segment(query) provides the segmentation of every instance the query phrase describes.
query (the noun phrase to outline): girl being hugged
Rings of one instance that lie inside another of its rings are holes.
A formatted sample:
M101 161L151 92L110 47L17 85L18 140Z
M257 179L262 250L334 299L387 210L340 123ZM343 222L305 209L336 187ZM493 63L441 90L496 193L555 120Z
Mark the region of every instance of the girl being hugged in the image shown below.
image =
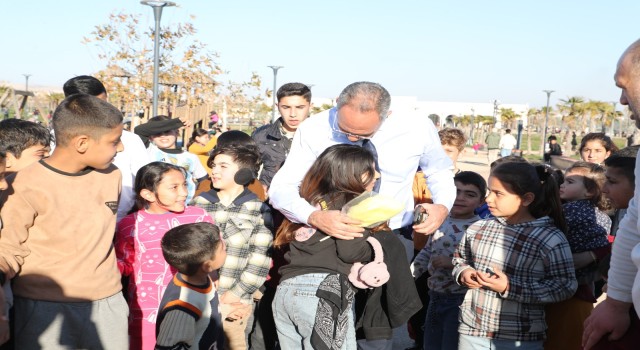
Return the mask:
M129 276L128 291L130 349L154 349L157 311L165 289L175 272L162 257L161 239L168 230L183 224L201 222L214 222L202 208L186 206L187 190L185 171L182 167L162 162L152 162L141 168L135 178L136 211L122 219L118 225L114 243L116 252L118 268L124 277Z
M583 331L583 323L590 314L596 299L594 295L594 284L599 260L610 254L610 245L607 238L611 225L611 218L603 211L608 209L608 203L601 191L605 181L605 169L595 163L581 162L576 162L565 171L565 179L559 190L560 198L566 202L563 206L563 210L568 229L566 236L573 254L573 258L578 284L578 290L572 298L559 303L548 305L546 309L547 314L546 318L549 327L545 344L546 349L566 348L571 349L580 349Z
M488 180L489 194L485 199L494 218L478 221L468 228L454 254L453 276L458 283L469 288L460 309L459 349L542 349L546 326L544 308L545 304L557 302L567 299L573 295L577 287L571 251L564 233L565 225L556 181L551 169L543 165L510 162L501 164L492 170Z
M402 301L402 305L389 305L389 309L404 309L408 314L397 317L403 323L421 307L401 242L389 230L377 231L380 227L365 232L365 237L348 240L332 238L319 230L285 220L276 234L275 246L289 245L290 251L284 256L288 264L279 269L281 277L273 303L273 311L280 345L283 350L294 349L357 349L352 308L354 289L348 278L354 262L364 262L373 260L372 246L380 244L383 248L390 278L385 287L398 284L392 279L406 276L406 285L396 288L395 298ZM300 196L321 210L340 210L346 203L366 191L371 191L379 175L375 169L375 159L369 151L359 146L339 144L327 148L317 159L303 178L300 187ZM379 310L389 301L376 292L383 287L371 291L358 324L364 328L375 326L375 316L367 316L367 311L376 297ZM387 324L389 337L385 336L386 328L377 328L379 339L391 338L391 327ZM376 315L387 322L393 317L384 316L385 311L377 311ZM332 310L331 303L325 303L326 298L333 299L339 310ZM393 260L404 264L402 268L391 266ZM367 241L367 236L376 241L370 245ZM334 295L330 290L339 291Z

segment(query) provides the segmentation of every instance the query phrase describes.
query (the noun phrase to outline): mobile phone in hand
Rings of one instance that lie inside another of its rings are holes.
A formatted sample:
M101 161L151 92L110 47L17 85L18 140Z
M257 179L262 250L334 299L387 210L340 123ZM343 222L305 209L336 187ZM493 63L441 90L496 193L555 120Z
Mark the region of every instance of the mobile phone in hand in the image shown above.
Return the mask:
M420 205L419 205L414 209L413 220L413 225L418 225L427 220L428 214L424 208Z

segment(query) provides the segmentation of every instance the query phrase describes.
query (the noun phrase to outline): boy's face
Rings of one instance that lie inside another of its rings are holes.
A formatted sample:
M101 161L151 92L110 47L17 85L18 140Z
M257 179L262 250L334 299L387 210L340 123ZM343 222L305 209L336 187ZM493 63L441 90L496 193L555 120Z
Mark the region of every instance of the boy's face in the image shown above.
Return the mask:
M113 161L117 153L123 151L124 147L121 141L121 136L123 128L122 123L101 136L97 140L89 137L88 141L89 145L85 153L86 165L96 169L105 169L109 167Z
M480 191L477 186L470 184L464 184L458 181L455 181L456 190L457 190L456 198L449 214L454 218L469 218L473 217L475 209L481 206L484 202L484 195L480 193Z
M223 266L227 256L226 249L225 245L223 240L221 240L220 244L218 244L215 251L214 256L211 261L211 267L215 270L219 269Z
M6 182L5 176L6 158L0 157L0 190L6 190L8 187L7 180Z
M178 134L177 130L170 130L159 134L150 136L149 138L158 148L169 149L175 148L176 144L177 134Z
M287 96L280 99L277 105L280 113L283 119L283 127L290 132L294 132L302 122L308 117L311 104L301 96Z
M49 145L34 145L23 150L19 158L16 158L13 154L9 153L7 155L7 172L17 172L24 168L49 156L50 149Z
M616 167L607 167L605 174L606 180L603 186L602 192L610 201L612 206L616 209L626 209L630 201L634 194L635 185L624 173L623 169Z
M211 169L211 177L212 185L215 189L222 190L227 190L244 186L237 184L234 180L234 175L239 171L239 166L231 156L224 154L218 154L214 159Z
M455 146L451 145L444 145L442 146L446 154L452 161L455 167L458 158L462 152L462 151Z

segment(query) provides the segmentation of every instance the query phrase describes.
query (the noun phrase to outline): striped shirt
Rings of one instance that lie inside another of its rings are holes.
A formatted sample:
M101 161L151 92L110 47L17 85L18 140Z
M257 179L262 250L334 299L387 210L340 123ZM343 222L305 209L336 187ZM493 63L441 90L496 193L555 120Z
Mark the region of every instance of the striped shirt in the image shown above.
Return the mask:
M553 225L553 220L547 216L524 223L508 225L503 218L495 218L479 221L469 227L454 254L454 264L453 275L458 284L461 271L471 268L484 272L489 268L502 270L510 280L507 290L502 294L484 288L468 290L461 306L459 333L468 335L489 338L528 341L541 340L545 338L546 325L544 311L544 304L557 302L570 298L576 290L577 284L570 247L563 233Z
M220 276L218 290L221 295L228 291L241 298L244 303L252 303L252 294L264 283L271 264L271 251L273 236L271 229L271 214L268 206L262 202L250 190L246 189L227 207L220 202L215 190L200 194L198 197L194 198L193 203L207 211L221 231L226 245L227 258L219 272Z

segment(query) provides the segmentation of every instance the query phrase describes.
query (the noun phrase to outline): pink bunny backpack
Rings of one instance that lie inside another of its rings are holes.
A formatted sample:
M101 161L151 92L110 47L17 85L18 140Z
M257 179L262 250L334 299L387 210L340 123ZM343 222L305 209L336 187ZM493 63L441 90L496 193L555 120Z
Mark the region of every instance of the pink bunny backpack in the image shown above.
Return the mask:
M374 260L366 264L363 264L358 262L353 264L348 277L352 284L356 287L360 289L374 288L383 285L389 280L390 276L388 272L387 266L383 261L384 257L382 247L379 242L371 236L367 238L367 242L371 245L374 251Z

